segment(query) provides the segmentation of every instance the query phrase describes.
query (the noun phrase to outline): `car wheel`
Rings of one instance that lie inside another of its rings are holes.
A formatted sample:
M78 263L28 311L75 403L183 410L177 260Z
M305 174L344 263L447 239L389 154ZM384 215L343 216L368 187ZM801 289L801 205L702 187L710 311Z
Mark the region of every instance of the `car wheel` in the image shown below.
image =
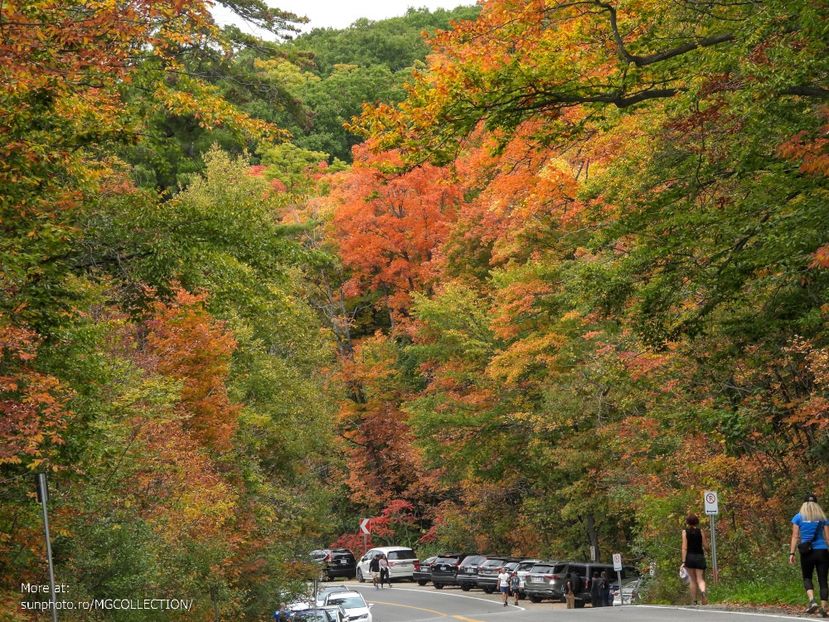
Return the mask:
M542 599L539 597L534 595L530 595L532 596L529 596L529 600L533 603L540 603Z
M427 583L427 581L423 580L418 580L417 583L421 586L425 586Z
M468 585L461 585L461 589L466 592L470 591L471 587Z
M358 567L356 572L356 576L357 580L361 583L365 582L361 569Z
M436 589L443 589L444 585L445 584L434 583L435 590Z
M484 592L488 594L492 594L494 591L494 589L493 588L485 587L483 588L482 588Z

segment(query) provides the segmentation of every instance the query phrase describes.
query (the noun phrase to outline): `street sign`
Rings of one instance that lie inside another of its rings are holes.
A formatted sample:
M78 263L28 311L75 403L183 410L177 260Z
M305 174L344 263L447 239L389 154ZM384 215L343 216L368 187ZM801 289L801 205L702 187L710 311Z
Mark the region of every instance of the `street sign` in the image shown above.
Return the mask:
M704 491L704 506L706 515L714 516L718 515L718 497L717 492L713 491Z
M360 530L362 534L369 534L371 533L369 527L370 520L369 518L365 518L361 520L360 525Z
M614 571L618 572L622 570L622 558L620 553L614 553L612 557L613 561Z

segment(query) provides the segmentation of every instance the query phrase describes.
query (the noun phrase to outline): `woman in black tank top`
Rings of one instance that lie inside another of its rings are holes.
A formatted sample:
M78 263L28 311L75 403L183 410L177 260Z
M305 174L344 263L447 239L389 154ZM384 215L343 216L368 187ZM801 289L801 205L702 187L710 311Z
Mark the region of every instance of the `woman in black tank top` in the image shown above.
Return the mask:
M698 592L702 604L707 604L706 585L704 575L706 564L704 549L707 544L704 533L700 530L698 517L691 513L686 519L687 528L682 531L682 564L687 571L689 579L689 586L692 603L696 606Z

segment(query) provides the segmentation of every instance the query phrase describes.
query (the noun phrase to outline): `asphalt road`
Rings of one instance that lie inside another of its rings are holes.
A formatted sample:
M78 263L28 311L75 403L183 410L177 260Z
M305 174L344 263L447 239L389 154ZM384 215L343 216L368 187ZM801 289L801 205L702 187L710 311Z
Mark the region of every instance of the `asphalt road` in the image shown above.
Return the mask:
M791 616L719 611L713 606L694 608L648 606L644 605L605 608L568 610L561 604L545 602L536 604L521 600L520 606L503 607L498 594L488 595L480 591L464 592L456 588L448 588L438 591L430 586L421 587L411 583L395 583L394 587L378 590L368 583L363 584L349 581L348 585L361 592L369 603L373 603L372 611L374 622L512 622L644 622L772 622L776 620L790 620L821 619L814 616Z

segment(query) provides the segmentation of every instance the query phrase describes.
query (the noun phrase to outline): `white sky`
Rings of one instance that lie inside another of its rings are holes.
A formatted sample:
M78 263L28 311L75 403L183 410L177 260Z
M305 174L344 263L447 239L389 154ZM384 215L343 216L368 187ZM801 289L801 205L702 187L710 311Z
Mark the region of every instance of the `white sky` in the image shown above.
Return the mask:
M361 17L377 20L403 15L409 7L426 7L432 10L439 8L451 9L463 5L473 5L475 0L266 0L273 6L300 15L308 16L310 22L301 28L307 31L316 27L321 28L329 27L338 28L346 27ZM216 6L213 10L214 17L221 26L233 23L240 27L243 31L264 36L261 32L257 33L256 29L238 19L224 7Z

